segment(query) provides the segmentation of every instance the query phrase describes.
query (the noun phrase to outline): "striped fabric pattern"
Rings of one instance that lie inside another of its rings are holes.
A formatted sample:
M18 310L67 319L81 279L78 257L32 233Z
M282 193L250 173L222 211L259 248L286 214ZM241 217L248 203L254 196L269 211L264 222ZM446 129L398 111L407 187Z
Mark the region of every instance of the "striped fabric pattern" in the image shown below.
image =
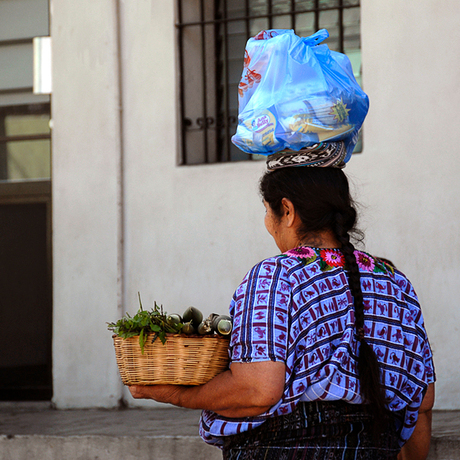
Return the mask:
M281 400L267 412L255 418L229 419L207 411L203 411L199 433L207 443L222 444L222 437L246 431L259 426L271 417L291 413L300 401L345 401L355 404L362 404L357 368L359 344L355 337L353 300L348 284L344 257L340 251L309 248L300 248L261 262L250 270L236 291L230 305L230 311L234 324L230 345L231 361L236 362L281 361L287 365L285 390ZM417 420L419 407L428 384L435 380L431 350L425 329L421 309L412 285L403 274L366 253L356 251L355 255L360 269L365 311L365 339L373 348L378 358L386 391L387 408L404 416L397 419L401 446L410 436Z

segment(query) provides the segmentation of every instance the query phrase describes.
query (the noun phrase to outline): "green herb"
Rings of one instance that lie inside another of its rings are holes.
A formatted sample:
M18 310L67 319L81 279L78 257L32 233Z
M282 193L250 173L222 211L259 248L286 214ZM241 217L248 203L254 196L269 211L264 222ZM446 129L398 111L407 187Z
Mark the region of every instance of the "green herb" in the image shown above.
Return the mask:
M182 324L173 322L167 320L167 316L163 311L163 307L158 305L154 301L154 308L150 311L143 310L140 295L138 292L140 309L132 318L128 313L122 318L115 323L108 323L108 329L112 331L117 335L123 338L129 338L139 335L139 344L143 355L144 349L149 333L154 333L152 344L158 337L164 345L166 341L166 334L169 333L179 334L182 328Z

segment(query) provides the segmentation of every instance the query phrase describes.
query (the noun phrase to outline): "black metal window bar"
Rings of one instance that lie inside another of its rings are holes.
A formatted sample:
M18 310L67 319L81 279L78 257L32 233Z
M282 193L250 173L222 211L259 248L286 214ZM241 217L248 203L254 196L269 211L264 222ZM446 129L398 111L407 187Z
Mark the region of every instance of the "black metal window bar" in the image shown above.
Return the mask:
M342 52L360 50L360 0L177 0L177 36L179 49L181 149L180 165L224 162L251 159L251 155L243 153L230 142L236 129L238 112L237 89L243 66L243 54L247 39L265 29L294 29L299 36L308 36L322 28L327 28L331 36L327 42L331 49Z

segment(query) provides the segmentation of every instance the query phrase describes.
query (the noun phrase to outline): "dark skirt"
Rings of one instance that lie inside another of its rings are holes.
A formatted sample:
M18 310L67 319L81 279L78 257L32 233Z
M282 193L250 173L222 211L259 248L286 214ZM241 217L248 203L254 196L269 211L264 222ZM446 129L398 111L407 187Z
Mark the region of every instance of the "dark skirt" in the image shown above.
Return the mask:
M223 449L223 460L365 460L395 460L400 450L397 433L393 422L389 419L385 426L384 431L377 435L373 433L374 417L367 405L354 405L341 401L335 402L317 402L299 403L294 412L284 416L273 417L260 426L252 430L225 438Z

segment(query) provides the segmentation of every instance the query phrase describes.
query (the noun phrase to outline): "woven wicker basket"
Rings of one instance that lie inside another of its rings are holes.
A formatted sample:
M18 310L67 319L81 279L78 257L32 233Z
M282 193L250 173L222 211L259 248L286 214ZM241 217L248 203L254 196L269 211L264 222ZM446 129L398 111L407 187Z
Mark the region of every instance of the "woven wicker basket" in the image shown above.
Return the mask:
M189 336L178 334L167 334L167 339L164 346L158 338L152 343L154 335L150 334L145 344L143 355L141 351L138 336L126 339L113 335L116 358L122 381L126 385L147 385L162 384L195 385L204 384L218 374L227 369L229 360L228 351L229 339L215 335L211 336Z

